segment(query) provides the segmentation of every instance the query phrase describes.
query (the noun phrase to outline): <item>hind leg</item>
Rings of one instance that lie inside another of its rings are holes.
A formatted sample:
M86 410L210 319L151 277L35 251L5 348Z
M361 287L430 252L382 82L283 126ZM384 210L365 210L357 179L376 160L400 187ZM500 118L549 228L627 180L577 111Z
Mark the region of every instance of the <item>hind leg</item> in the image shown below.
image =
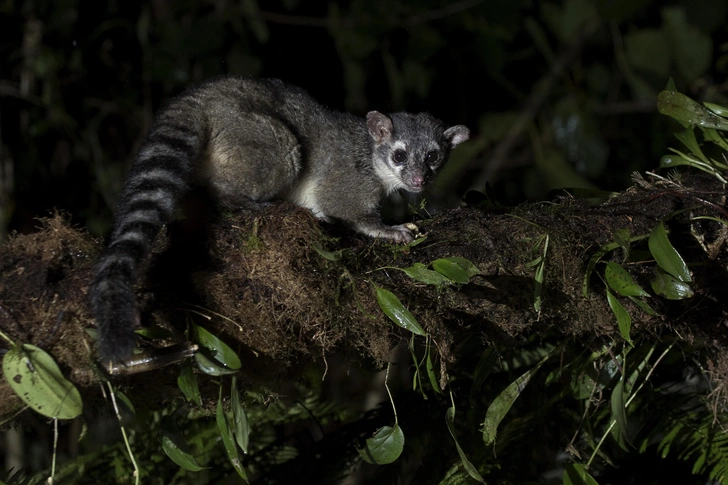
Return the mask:
M234 121L214 127L210 142L206 168L207 182L215 195L223 203L236 206L245 205L247 201L263 202L272 200L283 196L297 180L301 167L301 147L295 134L279 120L273 117L257 113L241 113Z

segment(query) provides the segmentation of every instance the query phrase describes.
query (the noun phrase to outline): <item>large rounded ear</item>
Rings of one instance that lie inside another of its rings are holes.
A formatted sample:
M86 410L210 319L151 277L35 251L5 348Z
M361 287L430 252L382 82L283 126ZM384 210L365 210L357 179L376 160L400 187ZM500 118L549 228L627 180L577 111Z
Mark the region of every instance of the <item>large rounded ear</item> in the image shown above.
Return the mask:
M371 111L366 115L367 126L370 134L377 144L380 144L390 139L392 135L393 127L391 119L387 116L377 111Z
M457 125L447 129L444 133L445 137L450 141L451 147L455 148L454 147L463 142L469 139L470 135L470 131L466 126L462 125Z

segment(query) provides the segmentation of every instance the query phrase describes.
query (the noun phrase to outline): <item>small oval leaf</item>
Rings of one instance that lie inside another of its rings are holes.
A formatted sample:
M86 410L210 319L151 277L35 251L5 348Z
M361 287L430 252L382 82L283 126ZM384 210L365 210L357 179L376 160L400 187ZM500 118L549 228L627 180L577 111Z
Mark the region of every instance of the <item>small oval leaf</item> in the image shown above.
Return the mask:
M404 444L404 436L400 427L395 423L394 427L384 426L377 431L372 438L367 439L364 448L357 450L363 459L369 463L382 465L392 463L401 455Z
M82 401L78 389L64 377L59 368L51 356L41 349L29 344L13 346L3 357L3 372L6 379L13 390L30 408L43 415L51 418L66 419L72 419L80 415L82 411Z
M376 298L380 307L389 318L397 325L418 335L426 336L426 332L422 328L413 315L407 310L396 296L391 292L382 288L376 287Z

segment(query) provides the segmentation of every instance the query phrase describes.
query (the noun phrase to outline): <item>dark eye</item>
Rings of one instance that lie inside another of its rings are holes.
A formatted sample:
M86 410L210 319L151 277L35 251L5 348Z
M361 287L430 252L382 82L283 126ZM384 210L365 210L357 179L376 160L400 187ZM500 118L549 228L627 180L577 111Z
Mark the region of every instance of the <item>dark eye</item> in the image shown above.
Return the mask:
M393 154L392 157L393 161L397 164L401 164L405 163L407 159L407 155L405 151L401 149L397 149Z
M425 162L428 164L432 164L437 160L438 156L436 151L431 151L426 154Z

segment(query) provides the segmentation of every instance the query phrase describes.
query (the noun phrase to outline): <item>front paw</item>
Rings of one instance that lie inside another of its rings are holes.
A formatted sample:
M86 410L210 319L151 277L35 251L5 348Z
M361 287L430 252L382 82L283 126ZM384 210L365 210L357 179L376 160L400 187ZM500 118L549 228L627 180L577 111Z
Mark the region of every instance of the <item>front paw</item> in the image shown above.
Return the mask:
M410 228L408 224L400 224L402 225L390 226L384 226L380 229L378 234L373 236L391 240L397 243L404 244L411 243L415 238L415 232Z

